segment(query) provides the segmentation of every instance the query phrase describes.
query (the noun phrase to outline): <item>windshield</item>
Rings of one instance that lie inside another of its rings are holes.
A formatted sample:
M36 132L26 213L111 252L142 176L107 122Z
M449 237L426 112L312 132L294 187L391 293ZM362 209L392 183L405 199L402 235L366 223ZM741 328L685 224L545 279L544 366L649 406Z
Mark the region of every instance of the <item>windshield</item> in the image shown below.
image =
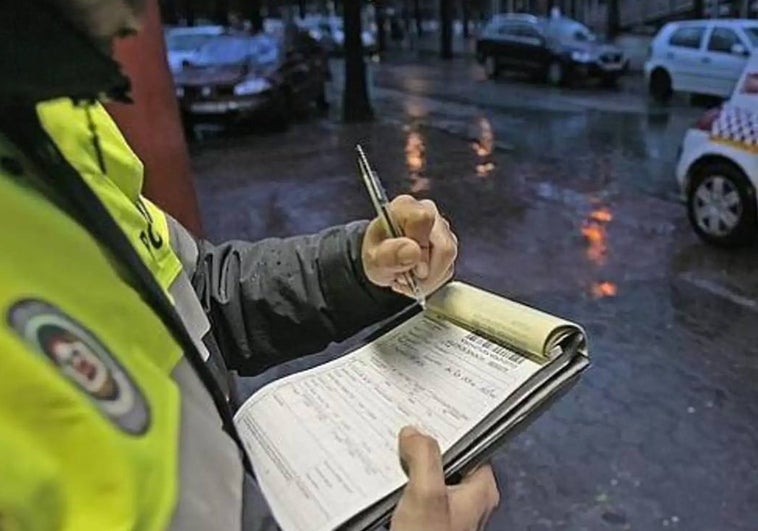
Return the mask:
M169 35L167 38L167 48L172 51L181 51L179 52L193 51L199 48L209 41L212 37L211 35L201 34L186 34L184 35Z
M749 37L751 46L752 48L758 47L758 26L752 26L750 27L745 27L744 30L747 36Z
M269 66L277 61L279 54L276 42L268 36L244 37L218 37L210 41L200 49L194 62L200 66L225 65L248 62L258 66Z
M572 22L568 24L565 24L561 30L561 35L566 39L578 42L596 42L598 39L596 35L587 27L577 22Z

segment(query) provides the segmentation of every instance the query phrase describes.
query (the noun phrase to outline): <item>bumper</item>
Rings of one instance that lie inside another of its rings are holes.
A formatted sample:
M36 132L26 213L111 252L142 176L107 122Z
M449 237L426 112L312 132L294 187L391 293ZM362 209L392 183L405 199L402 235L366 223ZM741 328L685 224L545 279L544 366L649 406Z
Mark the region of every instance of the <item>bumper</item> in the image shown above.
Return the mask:
M183 101L180 104L183 114L192 117L193 121L201 123L215 123L222 122L233 123L258 118L267 118L276 116L283 106L283 101L271 94L253 96L228 99Z
M708 151L708 146L711 140L707 132L696 129L689 129L685 135L682 144L679 149L679 154L676 167L676 178L682 198L686 196L689 176L692 167L695 162Z
M651 75L652 72L655 67L655 66L652 62L648 61L646 61L644 65L644 78L647 84L648 83L649 83Z
M573 73L583 78L600 78L619 77L625 73L628 67L628 63L624 61L617 63L601 63L597 62L583 63L572 61L570 66Z

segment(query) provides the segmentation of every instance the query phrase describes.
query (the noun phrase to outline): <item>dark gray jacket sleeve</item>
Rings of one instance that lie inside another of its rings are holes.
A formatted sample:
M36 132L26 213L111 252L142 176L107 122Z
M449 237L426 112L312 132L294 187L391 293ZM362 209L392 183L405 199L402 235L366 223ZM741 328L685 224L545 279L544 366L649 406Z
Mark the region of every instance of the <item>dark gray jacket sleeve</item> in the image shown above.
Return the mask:
M235 241L214 245L205 241L198 241L195 268L191 276L194 287L211 323L213 333L220 346L229 367L245 375L256 374L268 367L301 356L320 351L331 342L344 340L370 325L395 314L409 304L409 299L372 285L365 276L361 260L361 246L367 222L358 222L331 228L314 235L280 239L269 239L254 243Z

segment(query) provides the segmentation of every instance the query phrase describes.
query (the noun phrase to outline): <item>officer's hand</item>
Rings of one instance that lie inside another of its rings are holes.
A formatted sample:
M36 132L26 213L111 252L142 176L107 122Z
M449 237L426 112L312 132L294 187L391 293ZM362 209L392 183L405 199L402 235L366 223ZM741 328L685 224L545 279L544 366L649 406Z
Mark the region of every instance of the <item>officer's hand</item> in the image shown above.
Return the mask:
M490 465L481 467L467 477L457 486L446 487L439 446L435 440L411 427L406 427L399 434L399 450L401 459L409 476L409 481L393 514L390 531L473 531L482 530L490 516L499 503L500 496Z
M383 221L379 218L374 219L367 228L362 248L362 257L365 273L369 280L379 286L390 287L399 292L411 296L411 291L404 281L403 274L412 270L419 281L420 287L425 294L430 294L453 277L454 263L457 256L458 241L446 219L441 216L434 202L427 200L419 201L408 195L402 195L394 199L389 206L391 214L405 236L394 240L387 231Z

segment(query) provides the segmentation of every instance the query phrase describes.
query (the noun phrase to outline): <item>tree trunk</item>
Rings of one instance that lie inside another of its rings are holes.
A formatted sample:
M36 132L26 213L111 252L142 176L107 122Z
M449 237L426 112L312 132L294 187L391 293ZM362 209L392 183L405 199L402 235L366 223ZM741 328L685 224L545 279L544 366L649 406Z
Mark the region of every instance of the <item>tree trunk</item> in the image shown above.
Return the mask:
M214 7L213 16L214 23L224 26L228 25L229 5L229 0L215 0Z
M423 33L422 14L420 4L420 0L414 0L413 10L416 28L416 32L418 36L421 36Z
M750 6L751 0L741 0L739 3L739 17L745 19L750 18Z
M252 34L263 30L263 18L261 12L261 0L246 0L247 9L246 18L250 21Z
M570 17L574 19L578 18L577 17L577 0L569 0L569 5L568 9Z
M161 20L164 24L171 25L176 25L178 22L178 15L175 0L164 0L159 3Z
M705 18L705 0L694 0L693 5L693 17L697 19Z
M470 36L469 28L470 10L469 0L461 0L461 13L463 37L464 39L468 39Z
M304 0L298 0L299 18L304 19L307 13L306 5L306 1Z
M374 5L377 29L377 49L380 54L386 51L386 30L385 4L384 0L374 0Z
M452 20L452 0L440 0L440 55L442 59L449 60L453 58L453 46L452 39L453 35Z
M184 0L185 10L185 14L186 22L188 26L195 26L195 4L194 0Z
M608 0L607 5L607 35L609 40L614 38L619 35L620 27L619 0Z
M343 93L342 118L346 122L359 122L373 120L374 114L368 96L366 73L366 66L364 60L364 54L361 36L362 31L361 10L361 3L357 0L351 0L343 3L343 22L345 37L345 83Z

